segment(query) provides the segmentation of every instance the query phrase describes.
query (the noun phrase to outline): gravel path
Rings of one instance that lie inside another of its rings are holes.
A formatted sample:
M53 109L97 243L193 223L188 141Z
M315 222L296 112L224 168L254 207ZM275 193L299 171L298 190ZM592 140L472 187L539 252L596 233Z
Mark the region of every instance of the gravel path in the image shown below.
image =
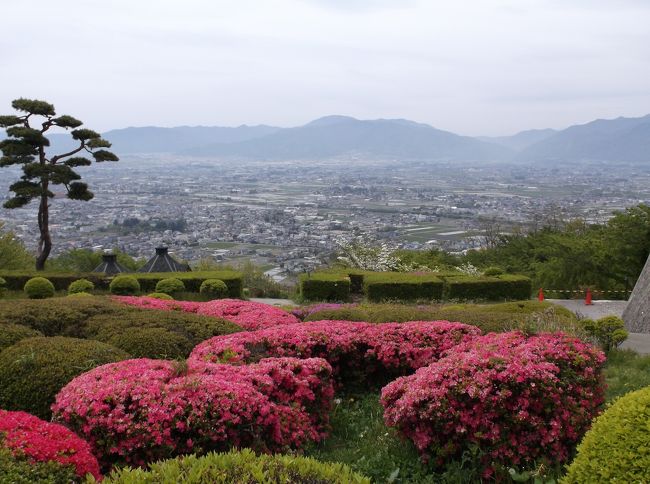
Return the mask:
M583 300L566 300L548 299L548 301L562 306L585 318L597 319L609 315L615 315L621 317L625 308L627 305L627 301L617 301L601 300L593 301L593 304L589 306L585 305ZM642 354L650 354L650 334L642 333L630 333L628 338L621 346L622 349L630 349Z
M261 303L273 306L291 306L296 304L292 300L286 299L259 298L250 298L250 301L255 302Z

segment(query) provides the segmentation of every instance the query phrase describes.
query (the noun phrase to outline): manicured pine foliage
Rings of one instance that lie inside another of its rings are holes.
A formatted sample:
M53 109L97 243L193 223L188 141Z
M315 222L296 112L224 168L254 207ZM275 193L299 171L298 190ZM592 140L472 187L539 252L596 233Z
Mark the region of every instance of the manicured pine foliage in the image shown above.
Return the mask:
M53 105L44 101L21 98L13 101L12 106L19 114L0 116L0 128L6 128L7 139L0 141L0 149L3 155L0 159L0 168L15 165L21 165L23 173L21 179L10 186L13 196L3 204L8 209L20 208L35 200L39 203L38 217L39 235L36 269L43 270L52 248L52 243L49 225L49 213L50 203L54 196L53 187L59 185L65 187L68 199L86 201L91 200L94 196L75 169L79 167L89 166L93 162L87 157L78 154L90 155L95 162L118 161L118 156L103 148L108 148L112 145L93 130L81 128L83 122L69 115L57 116ZM45 134L55 128L72 129L71 136L79 145L67 152L54 155L48 152L50 143Z

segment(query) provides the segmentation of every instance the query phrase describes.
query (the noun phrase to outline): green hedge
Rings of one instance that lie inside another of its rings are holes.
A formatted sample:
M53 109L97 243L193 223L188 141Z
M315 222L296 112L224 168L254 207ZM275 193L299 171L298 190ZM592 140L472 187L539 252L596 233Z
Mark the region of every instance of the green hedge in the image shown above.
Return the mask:
M465 301L470 300L486 300L490 301L507 300L525 300L530 299L532 288L532 281L525 276L509 275L496 276L498 277L476 276L453 276L445 277L445 299Z
M0 322L0 351L5 348L13 345L21 340L32 337L43 336L41 332L24 325Z
M147 293L154 292L158 281L172 277L181 280L184 284L187 291L199 293L201 284L207 279L220 279L225 283L228 289L228 297L235 298L241 298L243 291L243 274L235 271L205 271L203 272L156 273L135 273L121 274L135 277L140 284L142 292ZM94 284L98 290L108 290L112 278L100 273L69 273L25 271L1 271L0 275L6 282L6 289L14 291L22 291L26 282L30 279L37 276L44 277L51 281L57 291L67 290L71 283L81 278L86 279Z
M97 341L63 337L35 337L24 339L0 352L0 408L8 410L22 410L47 420L51 417L50 407L60 389L77 376L97 366L130 358L127 353L107 344Z
M317 484L371 484L369 479L353 471L344 464L320 462L312 458L284 455L258 455L247 449L240 451L233 451L226 453L210 453L200 458L194 455L152 463L148 470L127 468L115 470L103 480L103 484L152 484L165 483L193 484L268 483Z
M566 475L560 482L575 484L588 484L597 482L650 483L650 386L625 395L614 402L605 412L595 419L590 430L586 434L578 447L576 457L569 467Z
M369 273L364 276L364 292L369 301L376 302L391 300L407 301L420 300L441 300L443 293L443 282L440 278L433 274L419 274L388 272L383 273Z
M0 435L0 483L13 484L70 484L82 482L82 479L77 476L74 467L70 465L64 466L55 461L39 462L34 462L27 457L19 456L14 456L12 451L2 446Z
M200 342L215 336L241 331L240 327L231 322L216 318L184 312L143 309L114 302L104 297L93 297L79 298L68 297L43 300L29 300L21 299L0 301L0 329L8 324L21 325L40 331L47 336L67 336L86 339L92 339L109 343L130 353L134 346L134 341L143 341L142 347L136 352L138 356L154 358L164 355L186 357L192 347ZM151 335L155 333L148 329L161 329L170 332L168 341L155 342ZM147 331L140 332L133 329L147 329Z
M507 274L491 276L469 276L456 273L412 273L390 272L374 272L355 269L329 269L311 275L311 279L322 280L329 280L346 277L350 279L350 294L364 293L369 301L376 302L388 300L402 301L425 300L484 300L488 301L509 300L529 300L532 290L532 282L528 277ZM316 291L309 300L337 300L333 298L317 297L320 292L328 293L324 291Z
M29 271L1 271L0 275L6 282L6 289L14 291L22 291L27 281L32 278L38 276L47 278L54 286L57 291L66 291L72 283L81 278L91 281L96 287L106 289L108 288L108 279L102 274L76 273L61 273L42 271L43 272Z
M243 274L235 271L207 271L203 272L167 273L135 274L139 281L143 292L154 292L158 282L172 276L182 281L187 291L199 293L201 284L207 279L220 279L225 283L228 289L228 297L233 298L241 298L243 291Z
M305 300L312 301L347 301L350 297L350 278L345 275L324 273L315 273L313 274L304 274L300 276L300 293Z

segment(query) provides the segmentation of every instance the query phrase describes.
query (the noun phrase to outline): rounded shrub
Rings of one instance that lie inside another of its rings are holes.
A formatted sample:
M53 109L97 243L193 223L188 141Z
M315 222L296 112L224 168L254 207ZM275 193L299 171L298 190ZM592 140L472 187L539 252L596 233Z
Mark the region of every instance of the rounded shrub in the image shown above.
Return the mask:
M90 317L86 322L84 333L86 337L109 343L113 342L134 356L157 358L162 354L173 354L167 350L165 341L155 342L131 353L130 349L133 340L147 340L148 331L144 333L140 333L135 330L149 330L156 329L160 333L167 331L165 338L169 337L172 347L178 349L187 347L188 351L177 356L186 357L195 345L211 337L233 333L241 330L242 328L228 321L178 311L140 310L124 307L125 311L118 315L108 314L100 314Z
M624 321L619 317L611 315L596 320L586 319L580 321L587 334L591 337L601 346L604 351L608 352L617 347L625 341L629 335L625 327Z
M109 287L111 293L117 295L134 295L140 291L140 284L136 278L132 276L122 275L124 276L118 276L113 279L110 284Z
M98 314L112 315L113 319L119 320L122 314L129 313L129 309L107 298L91 297L67 297L42 300L29 300L23 299L3 301L0 305L0 321L28 326L41 332L46 336L61 336L86 337L85 331L86 321L91 317Z
M600 350L578 339L559 334L543 334L528 338L519 332L497 334L493 333L470 340L449 350L445 357L418 370L415 374L397 379L383 388L381 399L386 424L396 428L404 436L410 439L421 453L438 465L471 453L473 448L482 450L475 464L485 479L494 479L499 469L508 466L532 467L537 462L561 463L567 460L572 450L587 430L603 401L603 387L600 370L606 358Z
M1 277L0 278L0 296L1 298L4 294L5 293L7 284L5 279Z
M380 325L361 322L337 321L320 321L270 327L255 331L248 331L212 338L201 343L194 348L189 358L190 363L209 365L227 363L235 364L250 363L265 358L281 357L322 358L330 363L337 378L353 383L360 383L366 386L383 382L394 376L408 374L440 358L444 353L465 340L478 336L481 330L472 326L444 321L416 321L405 323L389 323Z
M175 278L167 278L161 280L156 284L155 291L157 293L162 293L170 295L185 291L185 286L183 282L179 279Z
M163 300L173 300L174 298L170 295L165 293L159 292L153 292L155 293L148 294L146 297Z
M130 356L123 351L98 341L61 337L35 337L22 340L11 346L4 349L0 354L0 407L9 410L23 410L48 420L51 414L50 406L59 390L75 377L97 366L107 363L126 359Z
M228 293L228 289L226 284L222 280L216 279L207 279L202 282L200 289L200 294L209 297L216 299L225 297Z
M83 292L88 293L92 292L95 288L94 284L90 281L86 279L80 279L71 283L68 288L68 293L69 295Z
M49 298L54 296L55 292L55 288L53 284L47 279L43 277L34 277L27 281L24 287L24 291L30 299L44 299Z
M502 275L506 272L501 268L496 266L492 266L487 268L483 271L483 275L486 276L497 276Z
M100 366L75 378L59 392L52 408L55 420L63 423L88 441L103 466L127 464L141 466L153 461L185 454L249 447L259 451L276 452L291 448L299 448L307 443L320 440L327 429L333 394L330 365L324 359L267 358L255 364L238 366L224 364L208 366L162 360L134 359Z
M132 327L114 334L105 342L128 353L134 358L170 359L185 358L194 346L192 342L182 335L167 329L154 327L146 328Z
M0 351L5 348L13 345L19 341L27 338L39 336L43 336L44 335L40 332L23 325L8 323L0 323Z
M0 410L0 483L27 484L36 483L49 484L86 482L85 477L92 479L101 479L100 471L97 459L92 455L89 444L81 439L71 431L59 424L47 422L24 412L13 412Z
M148 470L140 469L128 469L116 470L103 481L106 484L129 484L133 483L150 484L165 482L188 482L186 477L191 475L194 483L205 482L218 483L289 482L297 484L370 484L370 479L352 471L348 466L338 463L325 463L306 457L261 454L257 455L249 449L225 453L211 453L201 457L190 456L158 462L151 465Z
M217 299L211 301L199 304L196 310L197 314L225 319L233 322L250 331L256 330L273 326L279 326L301 322L297 317L279 308L265 304L249 301L244 301L237 299Z
M578 447L577 456L568 468L568 472L560 482L576 484L599 482L641 483L650 481L650 386L630 393L615 401L605 412L595 419L591 427Z

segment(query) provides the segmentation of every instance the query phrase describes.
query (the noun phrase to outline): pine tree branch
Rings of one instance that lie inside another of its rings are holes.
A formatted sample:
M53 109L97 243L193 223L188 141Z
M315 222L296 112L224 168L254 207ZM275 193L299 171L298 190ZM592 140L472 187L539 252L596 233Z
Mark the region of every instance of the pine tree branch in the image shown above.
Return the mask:
M51 158L50 161L51 164L55 164L58 160L71 156L81 151L85 148L85 141L81 139L81 145L77 148L76 149L66 153L59 155L57 155Z

